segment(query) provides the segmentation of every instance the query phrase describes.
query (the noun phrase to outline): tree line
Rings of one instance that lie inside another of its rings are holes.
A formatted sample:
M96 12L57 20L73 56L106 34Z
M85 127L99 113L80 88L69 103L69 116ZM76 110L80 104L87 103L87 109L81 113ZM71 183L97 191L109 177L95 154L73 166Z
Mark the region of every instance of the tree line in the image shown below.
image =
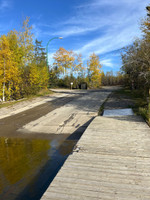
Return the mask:
M35 40L32 31L32 26L29 25L29 18L27 17L23 22L21 29L18 31L15 30L11 31L6 35L1 35L0 40L0 100L4 101L15 100L31 95L36 94L42 89L45 89L49 87L63 87L70 88L70 83L73 83L73 88L80 88L81 83L86 83L89 88L99 88L103 85L112 85L121 84L122 78L121 74L118 71L117 75L113 75L113 72L108 72L104 74L100 61L99 56L92 52L86 63L83 62L82 55L74 52L73 50L66 50L65 48L61 47L56 51L53 57L54 62L51 66L47 66L47 58L45 47L44 49L42 45L42 41Z
M50 67L50 86L53 87L64 87L69 88L72 81L73 85L73 88L80 88L80 85L85 82L88 86L88 88L100 88L101 86L108 85L118 85L123 84L123 77L121 73L122 72L117 72L114 76L113 71L108 72L105 74L102 69L102 65L100 62L99 56L94 53L91 54L88 59L86 63L83 63L82 56L81 54L77 54L72 50L67 50L62 47L60 47L58 51L57 50L53 57L54 61L54 62Z
M46 64L46 55L43 47L40 41L36 40L34 45L32 30L32 28L29 24L29 18L26 18L23 23L21 30L19 31L14 30L9 32L7 35L2 35L0 38L0 97L3 101L13 99L18 99L31 94L34 94L42 88L46 88L48 84L49 78L49 73Z
M107 72L106 71L106 75L103 71L102 74L102 85L104 86L108 86L123 85L124 83L124 79L123 74L119 71L114 74L112 70Z
M70 83L72 82L74 88L78 88L81 83L84 82L88 83L88 86L92 88L97 88L101 86L101 81L102 69L101 71L102 66L100 63L99 57L94 53L91 54L87 62L87 66L86 67L84 63L83 65L82 55L76 53L72 50L66 50L65 48L61 47L60 47L53 56L54 62L50 68L50 86L69 87L70 87Z
M148 16L142 21L141 25L140 29L141 28L143 35L144 36L140 39L137 39L130 45L124 48L122 54L122 61L123 65L122 66L122 70L124 74L125 80L126 85L130 86L131 89L135 89L142 90L144 95L147 96L149 92L150 82L150 17Z
M148 15L142 21L140 28L143 34L142 38L138 39L137 39L130 45L124 48L122 54L122 60L123 66L122 64L122 69L124 76L125 81L125 85L130 87L132 90L136 90L139 94L140 91L140 95L143 99L145 103L142 105L145 105L143 109L145 114L144 113L150 124L150 7L146 7L149 8Z
M20 31L15 30L11 31L6 35L2 35L0 38L0 100L5 101L16 99L15 100L34 94L44 88L51 87L69 87L71 82L73 82L76 89L81 82L88 82L89 87L101 87L101 74L102 74L100 61L98 56L94 53L90 55L90 58L87 64L88 69L83 65L82 56L83 55L75 53L71 50L67 50L61 46L54 55L54 62L52 66L47 67L46 57L46 53L45 48L42 47L42 42L37 40L37 38L34 42L34 36L32 32L32 26L29 25L29 20L28 16L24 21Z

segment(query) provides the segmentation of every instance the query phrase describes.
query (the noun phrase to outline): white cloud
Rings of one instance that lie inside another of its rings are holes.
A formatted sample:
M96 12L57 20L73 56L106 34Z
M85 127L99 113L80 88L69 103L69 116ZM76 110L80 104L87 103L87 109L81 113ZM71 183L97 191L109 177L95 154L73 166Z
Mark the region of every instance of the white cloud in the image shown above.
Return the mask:
M60 35L64 37L66 37L74 35L79 35L87 33L93 31L97 30L99 27L90 27L92 28L88 27L84 27L86 28L75 26L71 26L73 27L70 27L64 30L52 33L54 34L52 35Z
M107 53L131 44L135 37L140 37L141 33L139 28L139 24L140 18L143 18L146 14L145 7L150 4L148 0L100 0L90 0L75 7L72 16L65 20L63 18L57 23L53 27L46 24L48 31L43 31L43 35L60 35L69 40L71 38L77 38L76 48L75 52L83 54L83 60L86 60L92 52L94 52L99 55ZM109 67L113 67L113 59L106 59L102 62ZM75 49L73 46L71 48ZM82 39L79 37L82 36Z
M83 57L86 58L93 52L97 54L102 54L107 53L114 50L119 49L132 43L134 39L141 36L141 32L139 28L139 20L146 15L145 8L147 4L148 6L148 1L138 0L137 1L133 0L121 0L123 1L117 0L112 1L104 0L96 0L88 4L81 5L81 10L87 10L84 14L83 19L84 19L87 14L87 20L84 25L88 22L88 26L92 24L90 18L95 22L91 25L95 27L97 23L102 24L102 26L99 26L99 32L95 34L98 36L91 39L86 42L81 44L83 45L76 50L78 53L82 53ZM80 23L84 22L81 16L80 14ZM98 10L103 12L98 15ZM106 11L108 7L108 13ZM72 22L70 20L68 23ZM104 11L101 10L104 8ZM75 20L75 18L71 20ZM98 20L99 17L99 22Z
M103 65L111 68L114 68L114 65L112 60L110 59L103 59L99 62Z
M36 24L32 24L32 28L33 32L35 38L37 38L41 35L42 31Z
M84 57L88 57L92 52L95 52L97 54L102 54L107 53L114 50L119 49L125 46L130 44L133 40L135 37L135 31L137 34L136 36L140 36L140 32L138 31L138 27L133 25L134 26L129 26L121 30L119 30L119 27L117 30L113 31L110 30L106 35L102 35L99 37L88 42L80 48L76 50L79 53L83 54ZM134 30L132 33L131 29Z
M132 23L134 26L138 26L138 21L141 16L141 12L143 17L145 13L144 9L147 4L148 4L148 0L112 0L114 1L106 0L95 0L85 3L87 4L82 4L76 7L76 12L66 20L62 19L53 25L51 25L45 24L45 27L49 28L49 30L42 33L45 35L60 35L64 37L74 36L76 37L85 34L89 34L94 31L98 34L104 34L108 32L108 30L111 35L111 31L115 31L115 29L117 33L119 27L119 31L121 31L125 28ZM129 30L131 31L134 32L134 28L133 30Z

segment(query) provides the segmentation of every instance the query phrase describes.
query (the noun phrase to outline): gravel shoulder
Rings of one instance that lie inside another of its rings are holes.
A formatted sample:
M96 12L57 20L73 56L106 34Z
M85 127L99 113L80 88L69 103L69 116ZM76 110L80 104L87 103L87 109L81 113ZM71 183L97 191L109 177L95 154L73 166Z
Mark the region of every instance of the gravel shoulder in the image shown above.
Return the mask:
M134 102L130 97L115 91L111 93L108 98L104 105L104 109L118 109L131 108L134 104Z

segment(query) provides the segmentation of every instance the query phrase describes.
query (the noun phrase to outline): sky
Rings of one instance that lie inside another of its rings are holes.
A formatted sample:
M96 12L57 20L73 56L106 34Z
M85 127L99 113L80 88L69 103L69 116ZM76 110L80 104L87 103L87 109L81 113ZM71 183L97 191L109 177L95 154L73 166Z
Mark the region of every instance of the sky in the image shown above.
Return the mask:
M49 43L48 52L49 65L53 62L53 55L61 46L68 50L72 50L77 53L81 53L85 65L93 51L99 56L102 68L105 73L112 70L114 72L119 71L122 64L120 54L122 48L131 44L137 37L139 38L143 36L140 30L140 25L141 21L146 15L146 6L150 5L149 0L39 0L35 1L31 0L0 0L0 35L7 34L9 31L14 29L19 30L26 16L30 17L30 24L33 28L34 37L41 41L42 40L43 47L46 47L48 41L54 37L63 37L63 40L57 39L53 40Z

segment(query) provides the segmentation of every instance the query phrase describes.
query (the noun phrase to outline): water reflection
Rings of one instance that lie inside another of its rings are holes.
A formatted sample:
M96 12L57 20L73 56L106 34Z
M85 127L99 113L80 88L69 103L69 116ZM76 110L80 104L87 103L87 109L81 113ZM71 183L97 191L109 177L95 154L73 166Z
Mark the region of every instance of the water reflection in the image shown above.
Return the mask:
M40 140L36 139L36 140L23 139L17 138L18 139L6 138L0 138L0 198L3 199L9 190L10 195L8 199L12 199L11 194L13 196L23 189L30 181L35 174L38 173L39 167L40 169L48 159L48 152L51 147L50 145L50 141L46 140ZM11 191L10 189L11 186Z
M76 141L66 140L62 142L62 138L53 138L52 140L48 139L38 139L6 138L0 138L0 199L5 200L3 199L14 200L36 200L40 198L53 179L65 160L72 150L74 145L75 145Z

